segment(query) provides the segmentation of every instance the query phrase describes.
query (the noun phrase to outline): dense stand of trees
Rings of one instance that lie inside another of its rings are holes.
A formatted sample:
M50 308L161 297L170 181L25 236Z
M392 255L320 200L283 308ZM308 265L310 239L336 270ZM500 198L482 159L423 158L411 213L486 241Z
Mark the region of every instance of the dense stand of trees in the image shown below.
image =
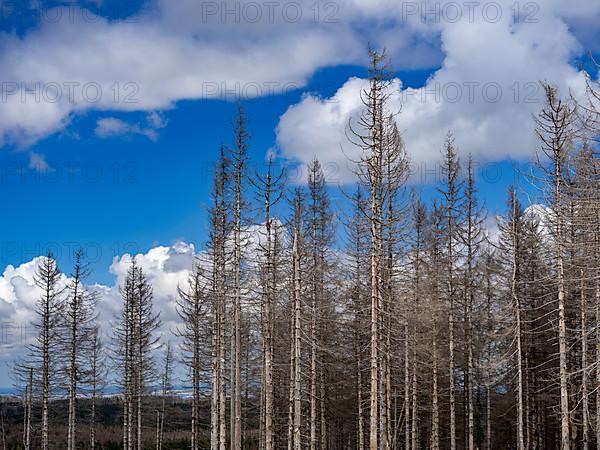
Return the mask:
M441 169L436 192L426 199L409 186L409 155L395 121L385 55L372 51L369 88L362 92L363 114L348 124L348 137L359 149L356 186L334 202L321 163L315 158L306 168L306 186L288 186L284 172L272 157L261 171L251 172L248 162L250 136L242 106L233 123L233 146L222 146L214 171L208 225L208 243L191 270L188 283L180 288L176 307L181 321L170 337L159 334L160 318L153 308L152 286L134 259L121 288L122 308L109 340L102 346L95 310L96 297L84 284L89 272L80 251L67 283L51 254L41 260L35 279L41 293L37 306L36 339L28 347L28 356L15 365L15 378L23 393L23 448L60 448L49 439L51 399L60 395L68 399L68 432L65 448L102 448L96 438L96 402L106 382L119 384L121 449L167 448L168 404L176 394L176 372L190 394L185 448L287 450L545 449L600 448L600 163L593 138L598 135L597 92L590 87L590 104L578 105L545 83L545 103L532 125L539 139L538 157L520 184L508 188L505 213L496 219L498 233L492 233L477 188L475 164L470 158L461 161L451 132L440 146ZM80 398L92 399L84 438L78 423ZM106 360L118 370L107 377ZM538 198L525 206L523 199Z

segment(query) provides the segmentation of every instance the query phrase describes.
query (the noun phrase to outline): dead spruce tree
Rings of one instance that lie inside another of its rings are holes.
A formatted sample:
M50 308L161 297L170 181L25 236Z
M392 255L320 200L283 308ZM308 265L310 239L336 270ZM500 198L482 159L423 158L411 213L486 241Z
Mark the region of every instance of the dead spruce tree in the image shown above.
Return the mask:
M76 427L77 407L77 398L82 386L78 383L89 381L91 373L89 363L93 354L93 335L96 329L96 314L95 309L97 296L86 287L85 282L90 273L83 250L79 248L74 255L74 268L65 292L66 296L63 309L63 333L61 347L63 354L68 355L63 372L66 379L69 403L68 408L68 425L67 448L73 450L77 449L77 431Z
M361 97L364 109L356 125L349 124L349 139L363 151L358 165L357 172L360 179L369 195L368 215L371 241L369 262L370 278L370 356L369 446L369 450L378 450L380 441L379 436L380 412L380 357L381 339L380 332L382 296L383 291L382 274L384 267L383 241L384 187L384 119L387 115L385 108L389 98L388 88L390 83L386 71L386 54L370 51L371 68L369 74L369 89L361 92Z
M396 315L400 312L406 317L406 312L397 310L395 284L397 279L400 254L403 219L406 211L402 204L402 190L408 174L408 163L400 135L395 122L396 111L391 110L391 84L385 52L370 51L369 88L361 92L362 112L356 123L349 122L348 138L362 151L356 171L364 191L369 193L368 218L371 238L369 263L370 277L370 357L369 446L371 450L391 448L392 442L392 410L391 406L392 384L392 338L397 332ZM410 390L409 384L406 380L409 375L409 367L404 363L404 404L408 405ZM410 442L410 430L405 416L405 438ZM405 319L402 325L406 344L408 329ZM409 347L405 345L404 359Z
M36 319L32 324L36 333L35 340L31 343L26 345L27 355L24 359L16 364L15 374L19 383L28 386L26 397L27 401L25 448L39 448L46 450L50 449L49 432L49 418L50 398L58 387L57 374L60 368L61 334L62 328L61 313L64 302L64 277L57 267L57 263L51 253L44 257L38 258L34 281L41 294L35 306ZM33 441L32 412L34 395L41 397L41 443L36 446Z
M382 339L380 405L381 420L380 439L382 448L389 448L397 445L395 425L397 423L396 410L393 411L392 397L395 390L392 379L395 361L398 357L393 350L401 343L396 330L403 329L403 346L404 396L403 401L405 446L409 449L411 440L410 410L411 404L410 357L410 312L411 306L400 283L401 277L406 271L406 264L404 263L409 211L405 203L405 185L408 175L408 159L399 129L396 124L394 113L389 113L384 121L383 182L383 192L384 208L382 228L382 235L385 243L384 254L385 261L382 273L382 295L380 332Z
M277 238L279 236L278 223L272 216L273 207L278 203L282 196L283 172L275 173L273 157L269 157L265 174L257 174L255 183L264 206L264 229L260 247L262 254L259 260L260 296L260 318L262 341L262 372L261 395L261 430L260 437L262 450L274 450L274 421L275 417L274 400L273 369L274 365L273 357L274 353L273 333L276 284L277 278L276 255L278 247Z
M411 395L411 409L412 415L410 437L410 449L418 450L420 441L419 390L421 382L419 374L422 357L419 353L419 318L425 309L426 303L423 298L426 284L427 261L426 254L428 234L430 232L428 212L425 204L413 193L412 222L412 229L410 247L408 258L410 266L411 280L411 294L412 306L409 312L412 321L410 342L412 347L410 357L410 368L412 380Z
M135 336L136 375L137 425L137 449L141 450L143 446L142 438L143 428L143 399L150 382L154 379L156 373L152 356L152 351L159 345L158 338L155 334L160 325L160 317L158 313L154 313L153 308L153 296L152 289L143 272L140 266L137 276L136 285L137 301L135 313Z
M461 251L459 238L462 227L463 197L460 164L454 145L454 138L451 133L448 133L445 144L442 169L443 183L439 190L442 196L443 205L445 209L445 231L446 251L445 255L446 271L446 289L445 298L447 303L448 317L448 366L450 414L449 418L450 430L450 450L456 450L456 367L455 355L456 341L455 327L456 323L455 309L457 297L459 293L458 279L458 265Z
M31 442L32 432L32 417L33 395L32 391L33 385L33 380L34 368L25 365L21 366L18 362L16 369L18 373L18 377L23 377L27 380L18 380L25 383L24 402L23 439L23 446L25 450L31 450L32 440Z
M231 262L233 298L233 327L231 351L232 374L231 385L231 405L230 409L231 419L231 436L230 441L232 450L241 450L242 442L242 414L241 393L242 389L241 372L242 361L241 357L242 345L241 339L242 303L242 269L243 265L242 238L242 229L246 225L244 214L246 205L243 194L247 177L246 169L249 134L247 130L245 113L241 103L238 107L238 113L234 122L235 145L231 152L231 176L232 198L232 233L233 257Z
M565 308L565 216L565 165L572 151L575 137L576 116L574 107L570 102L561 100L555 88L544 83L545 101L545 106L536 118L536 134L541 145L541 151L550 161L550 167L539 165L543 172L541 182L547 193L551 211L552 233L552 238L554 245L554 265L558 314L557 321L557 329L559 348L560 409L561 417L561 450L568 450L571 444L570 429L569 378L567 366L567 328Z
M364 268L368 266L369 256L369 241L368 234L369 226L366 213L367 203L359 186L352 198L353 208L353 213L346 227L347 231L347 252L349 259L349 303L348 308L351 320L355 370L356 419L357 449L365 449L365 419L364 402L366 397L364 392L365 380L363 376L365 369L364 363L365 359L365 349L367 345L367 338L365 332L366 316L368 301L368 281Z
M209 284L211 327L211 448L225 450L226 446L226 400L227 378L227 334L228 330L227 309L227 285L228 277L227 270L228 256L227 241L230 229L229 204L229 171L230 163L224 147L222 147L220 157L215 166L213 177L212 206L210 213L210 232L208 246Z
M190 373L192 389L191 422L191 450L200 450L200 420L202 367L203 350L209 333L208 312L207 280L200 263L196 262L188 279L188 285L187 290L179 286L178 290L179 294L177 302L177 311L182 323L175 329L175 335L182 339L181 348L184 352L183 361Z
M96 450L96 430L97 416L96 411L97 401L100 395L104 392L107 376L107 368L105 362L104 346L100 334L100 328L96 325L91 333L90 361L91 363L89 379L90 413L90 446L91 450Z
M293 209L292 230L292 293L290 330L291 334L290 379L289 418L288 449L299 450L303 449L302 442L302 362L303 321L303 291L302 280L304 249L303 222L305 198L301 189L295 189L292 204Z
M158 345L158 339L155 334L160 325L160 319L159 314L153 312L153 298L152 289L141 268L133 259L123 284L120 289L123 305L115 336L116 344L116 361L121 370L122 375L120 380L123 393L124 408L123 421L123 434L124 448L130 450L143 448L143 401L146 390L155 375L155 370L152 353Z
M433 450L440 450L440 363L441 359L439 330L440 330L439 318L442 314L444 309L440 301L444 288L443 283L445 234L446 230L444 224L446 212L443 206L434 200L430 215L431 233L427 249L427 257L430 262L426 275L426 280L429 294L427 298L428 308L431 315L430 335L431 339L431 384L432 388L431 401L431 428L430 445Z
M308 447L312 450L318 448L325 449L327 440L326 395L327 387L324 382L326 369L324 333L323 324L329 322L331 315L331 303L328 299L327 275L329 266L328 254L332 239L332 216L328 194L326 188L325 174L319 161L315 159L308 164L308 202L306 223L307 227L306 238L306 247L309 254L309 264L307 276L307 287L310 293L310 328L309 332L310 350L310 395L309 432L310 438Z
M500 237L499 247L504 261L509 261L504 263L504 283L508 288L511 308L513 312L514 322L514 332L510 334L514 337L514 353L516 373L516 401L517 405L516 424L517 432L516 436L517 450L525 450L524 427L524 368L523 335L523 309L521 295L521 253L523 230L523 211L515 190L511 187L508 192L508 211L505 218L499 223Z
M164 439L164 427L165 423L166 401L172 395L174 387L173 384L174 357L171 343L167 342L164 354L162 373L160 378L161 386L161 408L157 412L156 435L156 450L162 450Z
M477 280L479 260L481 249L484 239L482 228L484 219L483 214L478 202L473 160L469 156L466 169L466 184L464 192L464 225L459 232L459 238L465 250L465 259L463 295L465 364L464 373L465 413L465 447L471 450L475 450L475 403L474 399L475 391L479 391L479 386L475 386L475 370L476 350L474 320L476 301L479 292Z
M133 380L134 368L133 364L134 360L133 344L134 316L134 307L135 303L134 284L135 273L137 269L135 259L132 259L132 265L127 274L123 285L119 288L122 301L122 308L116 330L115 335L115 342L116 346L115 357L116 361L121 373L120 386L122 390L123 404L123 446L125 450L133 450L133 403L134 389Z

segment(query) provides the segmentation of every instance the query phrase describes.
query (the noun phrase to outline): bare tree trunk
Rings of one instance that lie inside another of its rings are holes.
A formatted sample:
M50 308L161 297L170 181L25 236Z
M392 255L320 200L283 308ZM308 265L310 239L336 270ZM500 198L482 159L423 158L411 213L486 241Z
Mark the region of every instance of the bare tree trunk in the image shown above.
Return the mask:
M581 389L582 401L582 429L583 433L582 437L583 441L583 450L589 450L589 433L588 400L588 366L587 357L588 349L587 322L586 311L587 307L585 294L584 273L582 268L581 275L581 343L582 341L581 356L582 384Z
M162 450L163 446L164 434L165 412L165 401L163 398L163 405L162 410L160 415L160 419L159 440L159 450Z
M134 340L135 318L134 300L129 300L128 313L128 324L129 340L127 372L127 389L128 393L127 398L128 403L127 408L127 440L128 450L133 450L134 444L134 414L135 380L134 378L136 373L135 366Z
M0 414L0 423L2 434L2 440L3 450L7 450L6 441L5 429L4 422L4 413Z
M229 367L230 371L229 376L230 396L229 401L230 410L229 425L229 438L230 446L234 446L235 436L235 425L236 407L237 407L235 398L236 396L235 392L236 388L235 384L236 364L240 364L238 360L236 363L236 328L235 330L236 322L235 313L236 307L235 293L234 291L233 309L233 320L232 322L233 328L230 334L230 344Z
M128 394L124 391L123 400L123 446L124 450L129 450L129 443L128 439L129 433L129 428L128 421L129 415L128 404L129 406Z
M574 123L577 119L574 107L568 102L564 102L557 98L557 90L548 84L544 84L546 99L546 105L536 119L536 133L542 144L542 149L552 162L552 168L545 181L548 188L551 188L552 213L554 222L554 246L556 262L554 267L556 274L558 313L558 334L559 356L561 439L561 450L569 450L571 446L570 441L569 379L567 364L567 337L565 301L564 238L564 209L563 186L565 182L563 175L563 165L567 158L574 135L573 130Z
M292 306L292 309L290 325L290 363L289 376L288 399L288 429L287 450L293 450L295 444L294 429L294 376L296 363L295 360L296 357L295 352L295 314L293 310L294 306ZM292 271L294 274L294 267Z
M513 262L513 272L512 293L515 304L516 328L516 348L517 370L517 446L518 450L525 450L524 439L524 433L523 416L524 412L523 401L523 367L522 363L521 320L521 308L518 294L516 288L516 262Z
M377 223L375 217L377 213L377 205L373 199L371 210L373 217L371 220L371 234L372 238L371 249L371 328L370 349L371 353L370 360L370 381L371 385L370 392L370 450L378 450L378 397L379 393L378 384L378 333L379 321L378 317L379 297L379 276L378 272L379 262L377 256L378 243L377 238Z
M101 371L103 367L103 364L100 358L102 349L101 341L99 335L99 330L96 326L92 332L91 363L91 400L90 423L90 446L91 450L95 450L96 446L96 405L99 388L99 383L102 376Z
M263 272L263 289L261 301L261 317L263 364L263 380L262 387L264 399L264 428L261 433L264 437L264 450L274 450L273 432L274 411L273 364L273 308L275 285L274 237L277 231L273 230L274 221L271 216L271 207L278 200L272 197L278 186L282 175L274 177L272 173L273 167L273 160L269 159L266 177L262 178L263 190L266 236L266 242L264 249L265 266Z
M404 399L405 421L405 449L410 449L411 440L410 413L411 400L410 391L410 373L409 369L410 365L409 359L409 330L408 321L405 319L404 330Z
M225 334L226 328L224 284L223 281L221 286L222 292L220 304L220 324L219 353L219 427L219 446L220 450L225 450L227 441L226 436L226 378L225 372L226 368L226 338ZM220 276L224 277L224 274Z
M141 299L140 297L138 307L139 311L137 335L137 367L136 374L137 378L136 382L137 420L137 449L142 450L142 407L143 385L144 357L142 349L144 348L143 337L143 331L144 325L142 321L142 314Z
M294 294L293 338L293 355L294 359L293 374L293 434L294 450L302 450L301 431L301 416L302 412L301 403L301 325L302 318L301 299L300 252L299 245L300 231L298 223L295 230L293 255Z
M31 431L32 403L33 374L33 368L29 368L29 379L28 384L26 388L26 406L25 429L25 437L24 442L26 450L31 450Z
M297 265L299 263L298 242L299 237L298 232L301 201L298 197L298 191L294 200L294 220L293 237L292 260L292 296L290 326L290 359L289 376L288 399L288 433L287 446L288 450L293 450L296 445L296 438L294 433L295 415L295 402L296 398L295 383L296 369L298 362L299 352L296 352L296 340L297 336L296 321L296 313L297 301L299 301L300 290L299 283L299 271Z
M450 228L449 232L448 245L449 264L448 275L449 279L448 286L449 306L448 325L449 367L449 387L450 409L450 450L456 450L456 432L455 391L455 375L454 348L455 344L454 339L454 289L452 277L453 268L452 255L452 238L450 237L452 232Z
M423 237L425 217L425 209L423 204L418 202L414 209L415 236L414 257L413 267L414 269L414 283L413 290L414 302L413 309L406 308L412 315L413 324L412 329L412 359L411 363L412 383L412 411L411 434L412 439L410 448L413 450L418 450L419 437L418 406L418 368L417 345L418 341L417 330L417 321L420 316L419 299L421 292L421 265ZM409 448L407 442L407 449Z
M71 343L69 381L69 404L68 409L69 413L68 422L68 450L74 450L76 437L75 438L76 406L77 378L77 342L78 338L77 333L78 318L76 313L71 324ZM75 295L78 295L77 291L75 291Z
M358 341L356 344L356 358L357 380L357 400L358 412L357 410L358 418L358 446L359 450L365 450L364 433L364 418L363 405L362 382L362 374L360 356L360 344Z
M51 312L49 299L51 294L51 287L49 282L46 283L46 300L44 303L44 313L42 317L42 381L43 394L42 403L42 450L49 450L49 408L50 386L50 351L51 339L50 332L51 325L50 325L52 310Z
M90 440L90 446L91 450L95 450L96 444L96 391L96 387L94 387L91 402L91 411Z
M274 450L273 437L273 420L274 416L273 397L273 360L272 337L272 311L270 293L269 293L265 302L265 308L264 341L265 389L264 420L265 450Z
M218 386L219 380L218 344L219 340L219 320L218 313L216 312L213 325L211 351L211 449L214 450L218 449L219 433L219 390ZM214 310L218 311L218 308L215 303Z
M488 254L486 257L485 270L485 281L486 285L485 289L486 301L486 317L487 347L487 365L490 366L492 359L492 349L491 336L493 335L492 314L492 295L491 267L492 255ZM486 400L485 437L486 446L485 447L486 450L492 450L492 437L491 398L492 392L489 372L486 376L485 388Z
M263 364L261 376L262 381L260 395L260 403L259 414L260 418L259 423L259 450L264 450L265 448L265 391L264 387L266 376L265 378L265 373L264 364ZM264 356L264 341L262 351Z
M492 435L491 414L491 390L489 386L490 385L486 385L486 450L492 450Z
M467 166L467 187L466 191L467 213L466 223L467 271L466 302L465 309L466 315L465 326L467 354L465 381L465 385L467 404L467 422L465 425L467 429L467 441L465 446L470 450L475 450L474 404L473 397L473 380L474 376L473 357L473 327L472 323L473 311L473 306L475 298L475 282L474 278L476 250L479 243L479 221L475 194L476 196L474 177L473 160L469 158Z
M160 450L160 427L161 421L160 412L158 409L156 412L156 435L155 440L156 450Z
M320 450L327 450L327 434L326 405L326 386L324 380L324 371L321 367L319 377L320 391L319 395L320 405L320 439L321 445Z
M412 441L411 450L417 450L419 441L418 436L419 432L418 427L418 384L417 363L417 359L416 344L412 344L414 345L412 355L412 418L411 429Z
M444 171L446 186L446 190L443 194L445 198L446 244L446 281L448 309L448 364L450 421L450 450L456 450L456 426L455 359L455 310L455 257L455 247L456 233L458 232L457 215L459 193L458 180L460 167L453 144L453 137L448 133L445 145L445 158Z
M130 312L131 306L129 301L126 297L123 315L123 342L122 346L124 355L123 364L123 446L124 450L130 450L131 448L130 426L131 422L130 411L131 381L130 360L131 362L131 341Z
M596 327L595 331L596 349L596 386L600 385L600 364L597 363L600 361L600 326L597 325L600 324L600 272L595 275L597 276L595 291L595 315ZM600 389L596 389L596 396L595 400L596 404L596 420L595 424L596 444L596 448L600 450L600 414L598 413L600 410ZM598 245L599 242L595 243Z
M555 166L555 177L556 221L557 262L558 306L558 314L559 354L560 378L561 433L561 450L570 450L570 438L569 431L570 417L568 387L567 356L566 326L565 307L565 287L564 272L563 249L562 238L563 240L563 231L561 206L562 202L562 177L560 163L557 159Z
M432 351L433 355L432 370L432 429L431 446L432 450L439 450L439 412L438 389L438 365L437 342L437 328L435 314L433 320L432 343Z
M80 342L82 333L87 334L86 324L88 325L91 318L89 313L85 314L86 300L91 299L84 291L83 280L87 272L84 266L83 259L84 255L82 250L78 250L75 255L75 262L73 276L73 280L70 284L69 289L69 296L66 305L66 325L69 331L66 349L69 353L69 367L68 371L69 383L69 389L68 396L69 400L68 409L68 450L75 450L76 446L76 409L78 370L78 355L81 350L85 350L78 347L85 343Z
M192 441L191 450L199 450L199 423L200 393L200 338L199 333L195 331L193 345L194 347L192 375L193 383L192 417ZM199 318L199 313L196 317ZM199 324L198 327L194 330L198 330Z
M473 342L472 327L470 313L469 314L467 325L468 335L467 348L467 370L469 374L466 388L467 388L468 418L468 450L475 450L475 446L474 439L475 435L474 422L474 412L473 389Z
M510 190L509 195L509 202L511 209L510 213L511 265L511 294L514 306L515 320L515 354L517 370L517 450L525 450L524 437L524 410L523 387L523 364L522 341L522 332L521 303L518 288L519 278L519 268L518 263L520 245L519 244L521 213L515 190Z
M133 354L131 357L131 363L129 379L129 385L128 387L129 391L128 395L127 416L127 438L128 450L132 450L134 446L134 393L135 395L134 386L134 381ZM133 348L133 342L129 345ZM131 349L131 355L133 352Z
M233 236L234 240L233 273L234 308L233 315L234 327L232 353L233 371L231 383L231 403L232 429L231 450L242 450L242 419L241 396L241 288L241 266L242 262L241 247L242 210L243 204L242 192L247 153L248 139L244 110L240 104L235 124L235 135L236 145L234 157L233 170Z
M49 388L49 350L48 319L46 319L43 353L42 382L43 386L42 425L42 450L48 450L49 442L48 438L49 428L49 397L50 393Z
M313 268L312 285L311 310L311 329L310 333L311 347L310 385L310 450L316 450L317 446L317 328L316 320L317 315L316 298L316 277Z
M27 385L26 384L23 399L23 412L24 410L23 419L23 426L22 443L25 449L27 450L26 445L27 422L27 403L29 386Z
M357 418L357 442L358 450L365 450L365 427L362 367L362 353L363 309L364 305L363 296L362 274L364 259L365 235L364 219L362 209L364 205L361 190L358 189L354 199L355 214L351 223L350 235L354 241L351 250L354 259L353 276L353 281L354 285L352 294L353 306L353 323L354 353L356 374Z

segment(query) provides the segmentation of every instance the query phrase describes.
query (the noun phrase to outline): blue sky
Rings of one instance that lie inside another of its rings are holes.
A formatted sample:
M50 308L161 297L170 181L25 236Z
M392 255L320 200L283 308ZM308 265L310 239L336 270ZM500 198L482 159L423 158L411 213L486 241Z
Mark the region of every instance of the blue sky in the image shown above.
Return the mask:
M2 265L19 265L50 249L58 256L61 266L68 270L73 248L78 245L83 246L94 263L94 281L108 283L114 277L106 271L113 258L127 252L145 252L156 244L169 245L180 239L201 247L205 239L207 203L209 199L212 164L222 144L230 145L232 136L231 122L237 111L237 102L220 100L180 101L174 108L161 113L166 124L154 141L138 134L100 138L94 133L97 121L105 114L92 112L76 119L68 129L37 142L26 151L8 148L1 154L3 165L3 199L13 211L20 211L18 220L1 221L0 228L3 236L10 236L2 248ZM276 145L275 128L280 117L290 105L297 103L305 92L315 92L324 97L330 96L351 76L364 76L365 68L344 66L318 71L305 87L287 93L247 100L243 104L248 117L251 134L250 158L253 166L260 167L264 162L267 151ZM402 75L415 86L424 82L431 71L409 71ZM147 112L119 113L110 116L133 122L145 122ZM40 171L30 167L31 152L43 155L48 167ZM343 202L343 195L336 195L336 172L331 168L331 194ZM297 173L290 169L290 177Z
M73 248L81 244L94 264L91 280L103 294L100 319L109 324L118 306L118 285L127 265L127 253L138 254L155 287L157 306L163 314L166 330L177 320L172 306L178 282L184 282L195 251L201 250L206 234L211 166L222 144L229 144L236 107L234 93L242 93L251 132L250 160L259 167L271 151L285 166L300 167L316 156L331 169L331 194L342 210L346 202L337 185L348 187L352 182L347 156L357 156L344 134L347 123L360 114L360 92L365 86L367 46L387 47L393 68L392 106L401 110L397 120L414 168L421 168L410 183L428 198L434 191L432 178L446 131L453 130L462 159L471 153L479 165L479 190L492 218L503 210L506 186L514 181L512 165L528 162L537 148L531 116L540 108L539 80L549 80L563 92L584 98L586 70L597 83L597 73L588 53L598 55L600 4L592 0L548 0L538 4L507 1L478 3L471 15L464 4L457 17L451 2L399 2L392 0L282 3L271 13L263 3L149 0L136 2L100 1L55 3L24 1L0 1L0 94L0 196L6 210L0 223L0 313L3 317L0 347L0 387L10 384L5 367L21 349L22 341L5 332L7 324L28 324L37 295L32 280L36 257L52 249L68 274ZM259 5L260 19L253 20L253 5Z
M231 144L232 132L231 121L237 111L237 104L231 100L180 101L174 108L161 113L166 126L160 130L156 139L134 134L99 138L94 132L97 121L105 114L92 111L75 119L67 129L37 142L26 150L6 148L2 153L3 181L2 200L11 211L18 211L18 216L0 223L0 233L8 238L2 246L2 265L19 265L50 250L57 256L63 270L69 271L73 249L81 245L94 265L93 282L110 283L115 277L106 270L114 258L126 253L144 253L156 245L170 245L179 240L194 244L199 249L204 243L207 225L206 214L211 186L211 168L221 145ZM318 70L306 86L285 94L249 100L243 103L251 132L250 160L254 168L264 165L266 152L276 146L275 128L281 115L307 92L328 98L351 76L364 77L365 68L352 65ZM500 160L492 164L487 161L480 172L480 191L492 210L502 205L505 186L512 181L511 161ZM409 86L420 87L434 70L401 71L397 74ZM339 178L335 166L328 167L331 196L340 204L345 205L345 197L338 187ZM147 112L115 113L110 116L135 123L145 121ZM434 191L432 175L425 175L425 183L414 182L412 186L429 196ZM31 167L31 153L43 156L46 167L41 170ZM301 165L288 161L290 177L298 176Z

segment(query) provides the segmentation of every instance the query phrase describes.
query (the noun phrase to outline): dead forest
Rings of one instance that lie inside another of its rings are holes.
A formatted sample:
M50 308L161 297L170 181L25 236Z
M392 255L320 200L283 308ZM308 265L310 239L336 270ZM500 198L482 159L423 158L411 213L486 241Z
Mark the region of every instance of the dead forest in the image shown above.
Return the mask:
M215 150L210 208L206 216L207 240L177 297L178 326L164 334L144 268L134 260L121 290L121 310L110 329L98 329L96 306L101 299L88 283L90 271L83 252L77 252L73 271L64 275L51 254L37 268L36 281L40 291L35 323L36 336L13 366L13 378L20 395L2 398L2 449L168 449L257 450L582 449L600 448L600 162L598 147L600 94L590 81L586 103L543 83L544 100L531 124L539 145L521 181L508 189L503 215L491 218L479 189L476 163L462 156L450 130L440 147L440 168L434 195L423 196L409 169L411 149L405 147L390 101L391 74L384 53L370 52L369 88L361 92L362 114L348 123L346 136L359 150L360 158L352 162L357 183L342 187L330 183L318 158L305 168L305 183L289 183L282 163L272 156L258 169L249 163L252 120L240 105L227 145ZM333 189L343 201L331 202Z

